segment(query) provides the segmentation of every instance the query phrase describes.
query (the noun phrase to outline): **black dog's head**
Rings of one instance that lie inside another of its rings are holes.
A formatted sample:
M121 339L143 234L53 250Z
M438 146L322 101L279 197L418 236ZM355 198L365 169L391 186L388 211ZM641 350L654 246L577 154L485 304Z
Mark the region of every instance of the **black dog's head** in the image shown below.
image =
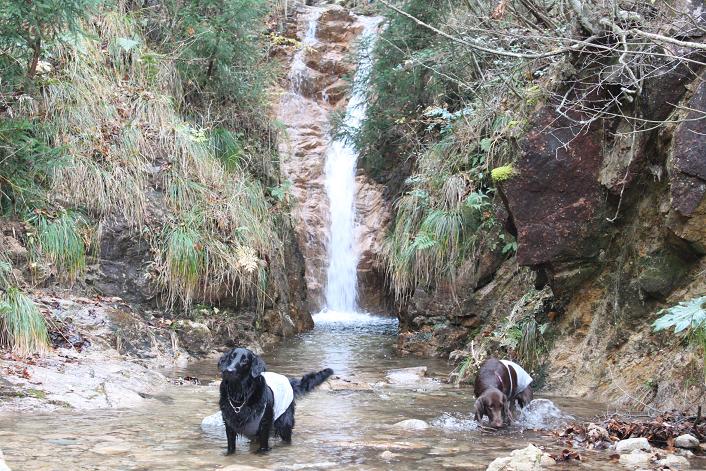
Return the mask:
M253 378L259 376L262 372L266 370L266 364L261 358L250 350L245 348L234 348L222 355L218 363L218 367L224 380L233 381L241 381L245 379L249 376Z

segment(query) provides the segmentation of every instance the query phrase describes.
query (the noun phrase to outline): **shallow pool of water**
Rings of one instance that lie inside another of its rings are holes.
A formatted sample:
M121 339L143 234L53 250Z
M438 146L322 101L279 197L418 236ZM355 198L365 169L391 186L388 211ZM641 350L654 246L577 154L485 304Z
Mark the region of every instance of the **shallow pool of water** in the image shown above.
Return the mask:
M217 378L214 360L191 365L188 369L169 372L176 376L190 375L200 377L202 385L171 385L161 400L152 400L137 409L0 416L0 446L12 470L204 470L229 468L246 470L245 466L268 469L345 469L368 470L444 469L459 470L485 469L489 462L529 443L546 447L549 452L558 452L564 447L548 433L524 428L521 422L502 432L480 429L472 419L473 392L469 387L455 388L442 382L451 369L444 361L397 356L394 348L396 325L393 319L351 315L347 322L331 322L331 316L318 316L315 330L287 341L265 356L270 370L294 376L326 367L349 379L376 384L370 391L316 391L297 401L296 420L292 446L274 440L272 452L264 456L255 454L246 440L239 441L237 455L224 457L225 440L205 434L200 427L202 418L217 411L218 388L207 383ZM432 380L413 386L395 386L384 383L385 374L389 369L425 365ZM564 413L583 419L606 412L603 406L584 401L552 398ZM615 469L606 453L582 453L590 470ZM426 420L432 426L426 430L404 431L390 426L396 422L410 418Z

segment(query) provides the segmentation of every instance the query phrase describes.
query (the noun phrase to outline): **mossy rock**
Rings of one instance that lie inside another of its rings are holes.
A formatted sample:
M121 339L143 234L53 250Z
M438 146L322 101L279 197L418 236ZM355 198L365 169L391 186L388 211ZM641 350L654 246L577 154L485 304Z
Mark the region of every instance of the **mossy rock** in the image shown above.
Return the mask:
M491 177L494 183L499 183L508 180L516 175L516 171L512 165L507 165L503 166L494 168L491 172Z
M639 263L640 269L637 281L640 289L645 293L655 298L662 299L666 298L685 275L688 269L688 263L672 251L661 251L642 258Z

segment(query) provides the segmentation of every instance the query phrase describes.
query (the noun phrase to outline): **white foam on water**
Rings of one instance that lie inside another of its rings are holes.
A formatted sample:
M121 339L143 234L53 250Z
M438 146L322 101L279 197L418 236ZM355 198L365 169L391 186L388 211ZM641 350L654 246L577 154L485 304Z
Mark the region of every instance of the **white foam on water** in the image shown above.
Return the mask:
M531 429L542 429L555 428L574 419L574 417L563 413L551 400L545 399L535 399L523 409L517 422L522 428Z
M396 323L397 319L393 317L386 317L373 315L366 312L348 311L338 311L325 309L315 314L311 317L316 325L337 324L353 324L357 325L364 324L373 324L384 325Z
M479 425L475 420L470 417L466 416L461 417L447 413L443 413L441 416L431 421L432 427L438 428L443 430L456 432L461 431L474 431L478 429Z

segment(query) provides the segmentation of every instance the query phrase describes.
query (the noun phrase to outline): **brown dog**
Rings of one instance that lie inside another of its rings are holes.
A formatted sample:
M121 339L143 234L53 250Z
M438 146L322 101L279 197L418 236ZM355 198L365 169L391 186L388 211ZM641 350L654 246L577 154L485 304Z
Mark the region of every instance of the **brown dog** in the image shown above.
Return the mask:
M522 408L532 401L533 395L530 385L533 379L518 364L505 360L500 361L494 358L489 358L481 366L475 380L474 390L476 398L475 407L475 420L480 423L484 416L488 416L491 426L498 428L502 427L505 422L511 422L512 416L511 411L517 401Z

